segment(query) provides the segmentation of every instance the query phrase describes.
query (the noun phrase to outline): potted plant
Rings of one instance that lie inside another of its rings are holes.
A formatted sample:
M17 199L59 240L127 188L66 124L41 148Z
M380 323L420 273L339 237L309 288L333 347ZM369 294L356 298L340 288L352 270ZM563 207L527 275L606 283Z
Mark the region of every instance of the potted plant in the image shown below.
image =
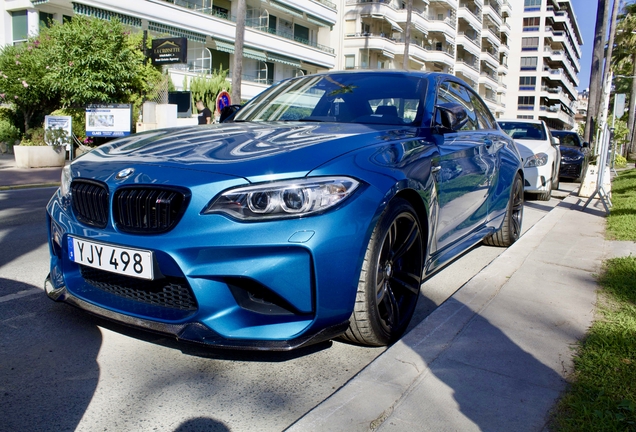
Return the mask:
M43 128L35 128L29 130L22 139L19 145L13 147L17 168L59 167L64 166L66 157L65 145L60 145L64 138L58 135L65 132L58 129L49 130L45 132ZM45 137L48 138L51 145L47 144Z

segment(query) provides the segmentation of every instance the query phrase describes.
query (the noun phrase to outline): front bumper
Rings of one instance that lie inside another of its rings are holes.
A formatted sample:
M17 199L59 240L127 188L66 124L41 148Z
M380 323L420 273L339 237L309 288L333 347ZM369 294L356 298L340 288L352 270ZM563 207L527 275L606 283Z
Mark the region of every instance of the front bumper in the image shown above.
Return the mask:
M172 231L157 235L133 235L120 232L110 224L105 228L96 229L81 223L75 218L69 202L57 192L47 207L51 261L47 292L55 300L67 302L97 315L132 326L170 335L180 339L224 347L275 350L288 350L333 337L345 330L353 308L362 260L381 199L376 189L367 186L335 211L312 217L253 223L239 222L218 214L205 215L200 213L206 202L191 202L192 208ZM89 270L68 259L68 235L103 243L153 251L158 275L166 279L168 285L180 285L165 292L164 286L149 287L132 277L112 278L110 272ZM170 298L184 293L193 298L188 307L174 307L175 302L156 302L157 294Z
M547 192L550 188L550 183L552 180L551 175L552 173L549 165L538 167L524 167L524 192L535 193Z
M214 346L215 348L232 349L274 351L288 351L329 340L342 334L348 327L348 321L333 325L314 333L306 333L301 336L288 340L245 340L227 339L199 322L191 322L179 324L164 323L123 314L97 306L71 294L64 285L55 289L49 274L45 281L44 288L47 295L55 301L62 301L86 311L92 314L118 323L164 335L173 337L179 340Z

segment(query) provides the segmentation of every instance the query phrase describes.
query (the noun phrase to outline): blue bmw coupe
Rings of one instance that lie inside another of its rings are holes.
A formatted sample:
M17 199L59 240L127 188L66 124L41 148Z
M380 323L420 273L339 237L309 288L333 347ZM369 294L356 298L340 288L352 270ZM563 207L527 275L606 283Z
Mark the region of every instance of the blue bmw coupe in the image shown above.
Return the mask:
M518 151L512 139L502 132L480 97L460 79L447 74L394 71L355 71L310 75L282 81L254 98L221 124L155 130L112 141L75 160L63 170L61 186L47 206L51 267L45 286L49 297L124 324L212 346L239 349L287 350L338 337L364 345L379 346L395 342L407 328L425 279L470 248L480 243L507 247L520 237L523 212L523 172Z

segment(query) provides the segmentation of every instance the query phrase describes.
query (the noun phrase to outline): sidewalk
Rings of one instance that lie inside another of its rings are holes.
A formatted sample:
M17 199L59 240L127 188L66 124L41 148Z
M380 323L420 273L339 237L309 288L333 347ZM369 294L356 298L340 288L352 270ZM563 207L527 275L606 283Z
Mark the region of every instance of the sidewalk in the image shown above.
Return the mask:
M636 242L611 242L604 239L605 211L597 199L583 211L579 210L587 201L570 194L522 237L401 340L374 361L343 387L291 426L288 431L370 431L539 431L546 430L550 411L566 386L567 377L573 370L572 354L577 342L584 336L594 317L597 285L595 279L604 259L636 253Z
M47 168L17 168L15 165L15 159L13 154L4 153L0 155L0 190L29 187L59 186L62 169L61 167Z

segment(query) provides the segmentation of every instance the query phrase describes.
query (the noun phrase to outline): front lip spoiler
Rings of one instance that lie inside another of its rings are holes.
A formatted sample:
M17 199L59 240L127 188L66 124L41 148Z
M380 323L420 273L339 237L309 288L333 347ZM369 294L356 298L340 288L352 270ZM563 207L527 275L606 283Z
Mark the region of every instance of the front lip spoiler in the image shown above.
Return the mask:
M182 324L170 324L134 317L109 310L95 305L75 296L67 290L66 285L55 289L49 274L44 283L44 289L48 297L55 301L62 301L79 308L99 317L132 327L139 328L175 338L179 340L201 344L215 348L239 350L270 351L289 351L329 340L341 335L348 329L348 321L328 327L316 333L305 335L289 340L255 340L227 339L202 324L198 322Z

